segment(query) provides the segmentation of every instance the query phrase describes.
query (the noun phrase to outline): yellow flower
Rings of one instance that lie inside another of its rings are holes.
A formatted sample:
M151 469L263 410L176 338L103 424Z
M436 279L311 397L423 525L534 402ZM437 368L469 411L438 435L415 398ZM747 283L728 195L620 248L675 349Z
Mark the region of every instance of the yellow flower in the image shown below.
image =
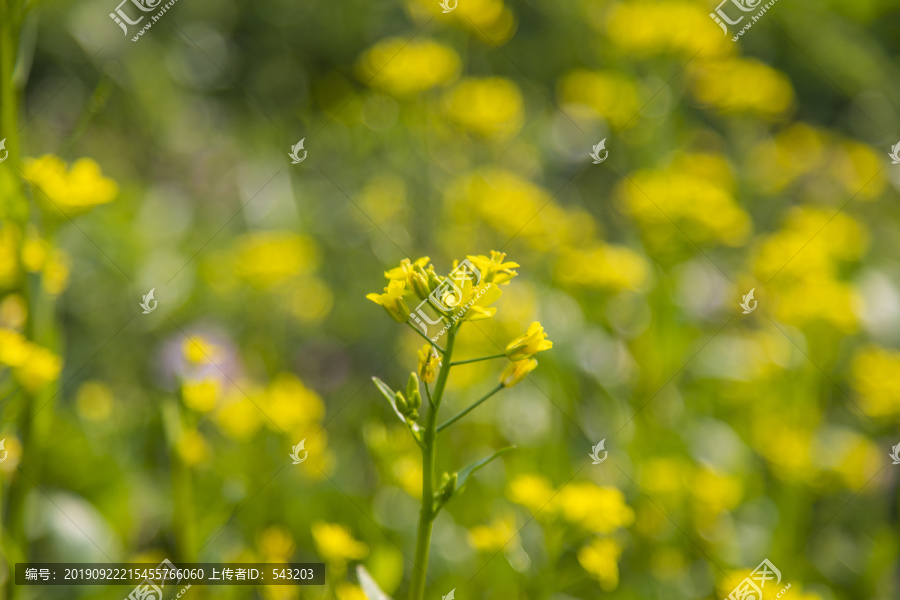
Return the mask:
M457 78L460 65L460 60L456 52L451 48L431 40L418 40L411 41L399 37L382 40L363 54L358 64L358 72L360 77L366 84L383 90L392 95L400 97L409 97L439 85L446 85Z
M554 501L555 506L566 520L589 531L602 534L607 534L618 528L630 526L634 521L634 511L627 505L623 494L619 489L612 487L600 487L592 483L585 482L570 484L561 489Z
M617 562L621 554L622 548L615 540L606 538L596 538L589 544L578 551L577 558L582 567L592 576L597 579L603 591L610 592L618 586L619 574Z
M78 414L83 418L94 421L101 421L106 419L111 415L113 406L113 393L106 384L100 381L86 381L80 386L76 395L76 406Z
M504 5L503 0L468 0L459 4L451 13L443 14L440 3L432 0L408 0L408 7L410 11L421 22L429 21L436 17L440 17L445 22L456 22L461 26L467 29L483 41L494 46L499 46L508 41L515 31L516 27L515 17L510 9ZM450 4L455 6L455 2L451 0Z
M631 79L615 71L597 72L580 69L565 75L558 84L558 94L564 103L584 105L591 108L596 117L606 119L615 127L619 128L636 124L639 120L635 118L641 105L638 96L637 86Z
M234 273L257 287L268 288L279 285L296 277L310 274L318 267L319 257L317 245L312 238L287 231L265 231L244 235L237 244L232 257Z
M516 338L507 345L505 353L508 358L513 361L520 361L524 359L531 358L537 353L554 347L552 341L547 340L547 335L541 325L538 321L533 321L529 327L526 333Z
M23 335L18 332L7 329L0 329L0 364L4 364L11 367L18 367L24 364L31 350L31 344L27 341Z
M469 530L468 535L468 542L472 547L481 552L494 552L503 549L513 538L517 533L515 527L515 520L514 516L510 516L500 519L496 519L489 525L476 526Z
M248 398L238 391L238 396L227 402L216 414L216 421L224 433L233 439L241 441L247 440L257 432L261 425L260 421L261 417L260 409ZM241 384L242 389L248 389Z
M215 361L218 355L218 348L213 344L200 335L195 335L192 337L185 337L182 343L182 354L187 361L195 365L204 365Z
M62 367L62 361L59 356L47 349L29 341L16 331L5 329L0 329L0 363L13 368L17 379L30 391L35 392L58 377Z
M335 589L335 593L337 600L368 600L367 596L359 586L348 582L340 582Z
M266 528L260 536L258 545L264 557L271 560L268 562L280 562L285 561L292 556L296 548L293 539L289 530L281 526L274 525Z
M851 369L852 384L860 396L862 409L868 414L874 417L886 417L900 414L900 352L871 345L860 349L852 359Z
M692 78L692 90L694 95L701 103L713 106L723 113L749 113L772 119L786 112L793 105L794 93L789 78L783 73L759 61L739 58L729 58L702 62L689 67ZM753 81L755 85L748 87L746 81Z
M500 377L500 381L503 387L512 387L521 381L524 377L538 366L537 360L533 359L528 359L515 362L511 362L502 373Z
M399 266L389 270L384 273L385 277L390 280L401 280L408 281L409 277L414 273L415 266L425 267L430 262L430 258L426 256L427 257L421 257L412 262L407 258L402 259Z
M540 475L528 474L523 474L515 477L510 484L508 492L508 496L511 500L528 508L534 513L536 513L546 507L554 495L554 491L550 481Z
M648 279L649 270L646 261L641 255L625 247L599 243L584 248L578 247L566 248L561 253L554 273L563 283L616 290L636 290Z
M184 463L190 466L195 466L205 461L209 456L209 448L202 434L195 430L191 430L182 434L181 438L177 443L176 448Z
M449 118L468 131L480 136L500 140L507 140L520 130L524 121L524 103L521 93L515 83L503 78L492 77L482 79L466 78L448 92L444 100L445 110Z
M198 381L186 381L182 386L182 397L186 406L195 411L203 413L211 411L214 408L220 392L220 385L217 379L212 378L208 378Z
M19 264L19 249L20 231L15 226L0 223L0 289L14 287L20 275Z
M342 525L316 521L311 525L311 531L318 553L325 562L336 563L342 563L348 560L359 560L368 555L368 546L354 539L349 530Z
M297 430L310 423L315 423L321 420L325 413L325 406L319 395L305 386L301 380L291 373L279 373L274 379L266 392L262 406L266 414L271 419L267 421L270 426L276 425L283 430Z
M50 250L50 244L46 241L40 238L37 232L33 227L29 227L28 232L22 245L22 264L25 270L33 273L41 271L44 265Z
M605 24L599 16L597 25L603 28L611 41L620 48L625 55L647 55L669 53L678 53L686 59L696 55L703 57L713 57L734 53L734 45L710 19L706 10L694 3L682 1L653 2L642 0L616 3L607 11L597 11L605 16Z
M399 323L408 322L410 310L403 296L406 285L404 280L398 279L391 279L383 294L371 293L365 297L383 307L392 319Z
M401 260L400 266L389 270L384 273L386 278L393 281L396 280L404 281L409 288L414 291L420 299L425 299L431 291L431 282L436 281L434 271L432 266L428 264L430 260L429 257L422 257L413 262L406 258ZM424 270L427 264L428 270Z
M119 188L115 181L104 177L99 166L94 160L87 158L78 159L68 170L66 163L60 158L49 154L36 159L30 158L25 161L25 176L57 207L68 212L85 210L94 206L111 202L118 196Z
M505 262L506 254L491 250L490 257L483 255L468 255L467 258L475 267L479 269L483 281L491 283L502 284L509 282L513 277L517 276L517 272L512 269L521 266L514 262Z
M42 274L42 285L45 291L51 295L58 295L64 291L67 285L70 271L68 256L62 250L56 249L52 249L45 263Z
M418 375L421 380L426 383L430 383L434 381L437 367L440 362L437 352L431 344L425 344L418 353Z

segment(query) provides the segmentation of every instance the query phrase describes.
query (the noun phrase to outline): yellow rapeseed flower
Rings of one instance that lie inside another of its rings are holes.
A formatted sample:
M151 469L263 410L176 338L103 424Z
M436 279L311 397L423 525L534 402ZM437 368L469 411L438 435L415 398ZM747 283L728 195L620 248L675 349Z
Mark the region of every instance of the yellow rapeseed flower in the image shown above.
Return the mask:
M418 351L418 368L417 370L419 378L425 383L430 383L434 381L436 373L436 369L440 362L437 352L431 344L426 344Z
M83 158L78 160L69 168L61 158L48 154L36 159L30 158L25 160L25 177L42 192L37 196L45 196L57 207L68 213L85 210L94 206L111 202L118 196L119 188L115 181L104 177L98 164L93 159Z
M277 525L273 525L266 528L260 535L258 545L263 556L271 562L280 562L287 561L293 554L296 548L293 538L290 532L287 528Z
M641 255L626 247L597 243L584 248L574 247L566 248L561 252L555 268L555 274L563 283L614 290L636 290L648 279L649 269L646 261Z
M589 482L580 482L567 485L562 489L554 500L554 504L566 520L589 531L602 534L607 534L619 528L631 525L634 521L634 511L627 505L623 494L619 489L612 487L601 487Z
M874 417L890 417L900 414L900 351L869 345L857 351L851 363L851 377L852 385L859 395L862 409L868 414Z
M663 1L633 0L613 4L608 11L597 11L606 15L605 32L611 41L621 49L625 55L679 54L686 59L696 55L700 57L715 57L727 55L734 52L734 45L708 17L709 10L695 3L686 1Z
M467 536L469 544L478 551L483 552L495 552L503 549L516 535L515 518L512 514L503 518L494 519L489 525L483 525L474 527L469 530Z
M40 390L43 386L57 378L62 368L62 360L58 355L39 345L32 343L18 332L7 329L0 329L0 365L5 365L12 368L16 377L23 386L32 393Z
M467 258L481 273L482 281L498 284L503 284L507 283L514 277L518 275L513 269L521 266L517 263L505 260L507 254L491 250L490 257L483 255L468 255Z
M406 286L405 281L400 279L392 279L385 289L385 293L381 294L373 293L368 294L366 298L383 307L390 317L398 323L403 323L408 321L410 312L409 308L403 296Z
M500 381L503 387L512 387L521 381L532 371L538 366L538 361L534 359L525 359L517 362L510 362L500 376Z
M318 553L326 563L343 563L349 560L359 560L368 555L368 545L354 539L350 531L342 525L317 521L311 525L311 531Z
M717 109L723 113L747 113L766 118L775 118L786 112L794 102L794 92L789 79L785 74L757 60L736 58L710 60L694 64L689 67L692 82L691 89L697 101ZM745 85L749 81L754 81L752 86Z
M211 378L195 381L184 381L181 392L184 403L188 408L201 413L205 413L210 411L214 408L220 393L221 386L218 380Z
M198 335L194 335L189 337L187 335L182 342L182 355L188 362L194 365L203 365L215 362L218 357L218 347L202 336Z
M444 14L439 2L431 0L408 0L408 6L411 13L417 17L419 21L430 20L438 16L445 20L457 23L479 37L483 41L495 46L502 45L511 38L516 28L516 20L511 10L505 6L503 0L469 0L457 3L451 0L450 5L456 4L456 8L450 13Z
M524 359L531 358L537 353L554 347L552 341L548 340L542 325L537 321L533 321L529 327L526 333L516 338L509 343L505 349L505 353L508 358L513 361L520 361Z
M260 428L262 415L257 405L238 391L230 400L226 400L224 405L218 411L215 417L220 429L231 438L240 441L245 441L252 437ZM240 385L242 389L246 390L246 386Z
M270 288L281 284L300 276L307 275L315 271L319 263L319 252L315 241L308 236L295 234L289 231L266 231L247 234L239 239L233 252L232 259L234 273L259 288Z
M615 540L607 538L596 538L587 545L579 549L577 556L578 561L585 570L600 583L601 588L608 593L617 587L619 580L619 572L617 562L623 549Z
M315 392L306 387L300 379L291 373L278 373L266 391L261 407L271 420L266 420L270 426L276 425L283 430L295 430L303 427L308 424L319 422L325 415L325 406L320 396Z
M456 51L449 47L428 39L417 39L412 41L399 37L383 40L364 52L358 64L358 72L362 81L369 85L383 90L392 95L400 97L408 97L440 85L447 85L457 78L460 66L460 61Z
M517 476L509 483L508 496L511 500L528 508L533 514L544 509L554 496L554 490L550 481L542 476L533 474L523 474Z
M616 128L636 124L638 120L636 116L641 106L638 95L637 87L633 81L624 75L614 71L600 72L579 69L566 74L559 82L557 94L562 102L586 106L593 110L597 118L602 118Z
M483 137L504 141L518 133L524 123L524 102L518 86L508 79L497 77L490 77L481 79L471 78L464 79L446 94L444 104L448 117L467 131Z

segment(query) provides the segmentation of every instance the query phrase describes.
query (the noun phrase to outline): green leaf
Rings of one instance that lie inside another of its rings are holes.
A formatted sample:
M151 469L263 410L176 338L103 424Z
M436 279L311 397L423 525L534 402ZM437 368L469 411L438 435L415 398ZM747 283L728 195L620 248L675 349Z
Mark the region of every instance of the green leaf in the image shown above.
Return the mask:
M356 569L358 578L360 585L368 600L392 600L388 595L383 592L369 573L362 565L357 565Z
M395 393L389 386L377 377L371 377L376 386L385 398L387 399L398 418L410 428L414 435L418 434L421 429L419 425L414 422L409 421L401 412L396 404Z
M470 464L458 471L457 482L454 495L461 490L470 476L482 468L501 455L516 448L516 446L510 446L499 450L489 456Z

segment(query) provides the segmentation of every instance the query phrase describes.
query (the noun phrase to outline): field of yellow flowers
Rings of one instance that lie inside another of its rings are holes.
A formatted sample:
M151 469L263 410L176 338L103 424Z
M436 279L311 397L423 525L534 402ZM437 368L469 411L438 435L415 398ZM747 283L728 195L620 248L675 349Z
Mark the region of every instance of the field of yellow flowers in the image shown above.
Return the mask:
M896 600L900 595L900 17L896 0L569 0L348 0L339 3L235 0L0 0L0 599L171 600L121 585L23 585L14 574L20 563L325 563L322 585L192 585L179 599L315 600Z

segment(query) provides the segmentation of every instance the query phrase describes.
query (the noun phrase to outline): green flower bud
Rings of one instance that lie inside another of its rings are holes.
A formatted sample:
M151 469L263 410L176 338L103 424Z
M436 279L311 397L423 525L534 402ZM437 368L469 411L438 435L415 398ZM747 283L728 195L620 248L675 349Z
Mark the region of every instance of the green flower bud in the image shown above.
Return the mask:
M413 410L417 411L421 406L421 397L419 389L419 381L416 372L411 372L407 385L406 392L407 394L409 407Z

